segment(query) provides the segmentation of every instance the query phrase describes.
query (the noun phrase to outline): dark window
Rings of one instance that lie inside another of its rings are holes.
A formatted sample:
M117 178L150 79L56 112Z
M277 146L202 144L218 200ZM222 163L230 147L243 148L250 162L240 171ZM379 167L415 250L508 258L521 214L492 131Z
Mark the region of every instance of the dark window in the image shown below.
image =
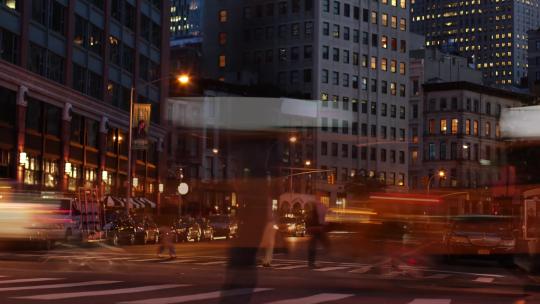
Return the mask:
M88 95L89 95L97 99L102 99L103 97L103 78L102 76L90 71L88 71Z
M134 63L133 56L134 58L133 49L125 45L123 45L123 52L122 61L122 65L124 69L130 72L133 72L133 67Z
M56 136L60 136L60 129L61 113L61 109L57 107L50 105L46 105L45 112L46 126L46 130L45 130L47 134Z
M90 23L89 41L88 46L89 50L101 56L102 56L103 46L103 32L101 29L94 25Z
M86 93L86 69L83 67L79 65L75 64L73 64L73 88L80 92L85 93Z
M84 131L83 124L83 119L80 115L74 114L72 116L71 125L70 140L77 143L82 144L83 142L83 129Z
M87 118L86 120L85 118L86 126L86 145L93 147L97 147L99 130L99 123L96 121Z
M47 53L47 77L52 80L61 83L65 82L64 81L64 58L49 51Z
M77 45L82 47L86 47L87 45L88 25L88 21L78 15L75 15L75 24L74 43Z
M58 2L53 0L51 2L51 7L50 20L49 25L50 29L63 35L64 35L65 31L65 23L66 7ZM47 1L42 1L45 2Z
M42 129L42 104L40 101L33 99L29 99L28 101L26 117L26 127L27 129L36 131L40 132Z
M113 36L109 36L109 58L111 62L117 65L120 65L121 59L121 49L119 40L117 38Z
M0 28L0 58L9 62L16 64L18 64L19 60L19 37L15 34L8 31L4 29Z
M46 24L47 18L47 7L48 1L46 0L32 0L32 7L31 16L32 20L33 20L45 26L48 24Z
M1 103L2 109L0 112L0 122L6 123L10 125L15 125L16 117L15 118L16 108L16 97L17 93L2 87L0 87L0 95L2 99Z
M40 75L45 76L46 68L45 70L46 60L46 50L43 48L35 44L31 43L30 45L29 52L28 51L29 56L28 60L29 70Z

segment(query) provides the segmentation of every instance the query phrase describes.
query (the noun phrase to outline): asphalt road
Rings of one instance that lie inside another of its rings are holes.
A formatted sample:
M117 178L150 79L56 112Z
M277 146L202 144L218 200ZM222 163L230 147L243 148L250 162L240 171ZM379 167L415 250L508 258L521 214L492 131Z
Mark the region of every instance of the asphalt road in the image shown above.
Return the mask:
M308 268L305 260L307 238L291 238L286 241L289 246L288 254L276 254L271 268L256 267L240 271L232 271L226 267L229 242L224 240L204 243L186 243L177 245L177 259L156 258L157 245L114 247L99 245L88 248L69 245L63 245L49 252L28 250L20 251L8 250L0 251L0 304L21 303L129 303L133 304L142 303L154 304L167 303L279 303L283 304L336 303L442 304L455 303L540 303L540 286L535 279L515 268L504 268L493 262L462 261L454 265L442 264L416 253L411 256L416 263L405 263L392 269L385 269L379 265L385 257L373 249L381 247L376 244L359 243L353 236L345 234L335 234L331 236L331 248L321 249L316 268ZM233 277L238 286L225 286L224 282L230 282Z

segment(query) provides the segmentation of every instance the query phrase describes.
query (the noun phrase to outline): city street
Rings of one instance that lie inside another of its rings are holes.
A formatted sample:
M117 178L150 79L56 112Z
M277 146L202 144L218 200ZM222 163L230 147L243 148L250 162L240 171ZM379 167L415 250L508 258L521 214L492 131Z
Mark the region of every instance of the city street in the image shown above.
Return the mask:
M537 297L540 286L534 279L517 268L501 268L498 264L463 261L450 267L418 254L416 266L397 268L389 272L381 273L377 264L378 256L368 254L357 254L354 258L352 247L364 248L365 253L370 246L350 246L358 241L352 234L332 234L330 238L331 248L320 255L316 268L308 268L305 259L307 238L288 238L289 254L276 254L271 268L256 267L256 289L234 288L224 291L228 240L209 242L177 244L177 259L156 258L157 245L114 247L102 244L88 248L81 248L70 245L62 245L49 252L26 250L3 252L0 257L0 298L2 303L182 303L192 302L207 303L218 303L222 297L233 303L255 303L390 303L431 304L462 303L540 303Z

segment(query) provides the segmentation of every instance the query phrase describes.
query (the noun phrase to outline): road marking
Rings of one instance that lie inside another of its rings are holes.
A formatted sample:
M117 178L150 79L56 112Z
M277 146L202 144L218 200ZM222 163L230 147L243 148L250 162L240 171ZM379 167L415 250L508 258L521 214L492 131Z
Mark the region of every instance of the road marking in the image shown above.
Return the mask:
M33 286L24 286L14 287L0 288L0 292L9 291L28 290L47 289L51 289L69 287L77 287L86 286L103 285L107 284L118 283L122 281L88 281L86 282L73 283L59 284L35 285Z
M314 304L326 302L331 301L335 301L347 298L354 296L353 294L344 294L326 293L323 293L312 296L285 300L276 301L267 303L268 304Z
M428 272L448 273L449 274L460 274L474 276L491 277L498 278L502 278L505 276L503 275L490 274L476 273L461 272L453 271L440 270L432 269L423 269L423 271Z
M189 259L175 259L168 261L160 262L160 264L168 264L185 263L194 262L197 260Z
M210 262L194 263L197 265L215 265L226 264L226 261L212 261L214 262Z
M349 271L349 273L361 273L361 274L369 272L373 267L371 266L366 266L353 270Z
M16 299L49 300L55 300L73 298L83 297L90 296L95 296L112 295L133 293L153 291L178 287L185 287L191 285L181 284L165 284L163 285L153 285L149 286L128 288L114 289L103 290L89 291L80 292L60 293L46 294L30 296L20 297L13 297Z
M305 268L308 266L304 265L290 265L292 266L288 266L276 268L273 269L284 270L289 270L294 269Z
M261 268L273 268L285 266L289 266L291 264L271 264L271 266L269 267L264 267L263 265L259 265L256 267Z
M338 270L341 270L351 268L349 267L324 267L322 268L318 268L314 269L314 271L323 272Z
M32 278L30 279L21 279L5 280L1 280L0 283L1 284L23 283L32 282L39 282L46 281L61 280L65 278Z
M244 295L271 290L271 288L260 288L250 289L244 288L246 289L235 289L195 294L172 297L168 297L147 299L133 301L121 302L117 304L167 304L182 303L194 301L200 301L204 300L217 299L223 297L235 296Z
M475 282L486 283L492 283L494 280L494 278L490 277L479 277L474 280Z
M410 304L449 304L451 303L451 299L416 299L411 302L407 303Z
M159 261L163 261L163 259L159 258L153 258L151 259L131 259L127 261L132 262L142 262Z
M447 278L451 276L450 274L434 274L434 275L423 277L426 279L443 279Z

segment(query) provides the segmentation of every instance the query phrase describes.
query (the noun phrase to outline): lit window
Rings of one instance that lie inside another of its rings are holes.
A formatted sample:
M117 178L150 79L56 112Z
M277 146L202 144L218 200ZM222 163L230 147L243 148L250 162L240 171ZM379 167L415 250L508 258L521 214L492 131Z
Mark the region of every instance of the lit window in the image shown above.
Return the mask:
M447 130L447 123L446 119L441 119L440 122L440 130L441 134L446 134Z
M220 55L219 58L219 67L222 68L226 67L226 56L224 55Z
M454 136L455 135L458 133L459 121L458 119L452 119L451 124L451 132Z
M222 24L223 23L228 21L228 12L225 10L220 10L219 13L219 20Z

